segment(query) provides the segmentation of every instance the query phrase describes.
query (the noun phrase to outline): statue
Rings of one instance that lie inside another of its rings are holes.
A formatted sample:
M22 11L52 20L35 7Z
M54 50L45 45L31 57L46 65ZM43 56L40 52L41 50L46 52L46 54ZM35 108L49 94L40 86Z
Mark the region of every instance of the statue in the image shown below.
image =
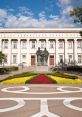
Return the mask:
M40 67L41 63L41 52L40 47L39 47L36 53L37 57L37 65L39 65Z
M45 47L44 51L40 50L40 47L39 47L36 53L37 57L37 64L38 66L42 65L44 65L42 66L47 65L48 57L49 54L47 50L46 49Z
M46 49L45 47L44 52L44 65L48 65L47 64L49 53Z

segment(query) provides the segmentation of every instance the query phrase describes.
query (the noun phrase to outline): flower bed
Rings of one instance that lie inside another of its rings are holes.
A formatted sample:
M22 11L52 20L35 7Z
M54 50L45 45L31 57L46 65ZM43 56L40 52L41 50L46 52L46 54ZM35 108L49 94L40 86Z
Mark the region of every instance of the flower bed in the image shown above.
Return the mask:
M30 80L35 76L28 76L26 77L14 78L2 81L0 84L25 84L25 82Z
M56 81L58 85L59 84L82 84L82 80L78 78L79 79L71 79L67 78L57 77L52 75L48 75L48 77L52 78L51 79Z
M53 82L54 81L43 74L41 74L37 76L28 82L31 84L52 84Z

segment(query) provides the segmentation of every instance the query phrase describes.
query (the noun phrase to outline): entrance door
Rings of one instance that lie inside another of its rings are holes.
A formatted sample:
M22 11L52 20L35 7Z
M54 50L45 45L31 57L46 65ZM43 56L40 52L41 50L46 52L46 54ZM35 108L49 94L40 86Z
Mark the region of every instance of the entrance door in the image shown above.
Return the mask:
M54 65L54 55L50 55L50 65Z
M35 65L35 55L31 55L31 64L32 66Z

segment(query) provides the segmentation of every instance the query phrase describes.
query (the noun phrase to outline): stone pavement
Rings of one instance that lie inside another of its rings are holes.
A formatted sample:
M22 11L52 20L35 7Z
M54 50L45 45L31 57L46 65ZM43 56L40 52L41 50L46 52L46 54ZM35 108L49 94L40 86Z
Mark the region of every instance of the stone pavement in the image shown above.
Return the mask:
M82 85L34 85L30 84L32 85L0 85L0 117L35 117L82 117Z

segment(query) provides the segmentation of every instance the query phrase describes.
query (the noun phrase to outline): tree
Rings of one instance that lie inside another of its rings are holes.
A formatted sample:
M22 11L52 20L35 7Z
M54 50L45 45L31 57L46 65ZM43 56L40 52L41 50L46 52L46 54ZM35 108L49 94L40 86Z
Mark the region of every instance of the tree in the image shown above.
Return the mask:
M70 11L70 16L73 16L74 18L74 22L77 23L81 23L82 25L82 6L78 7L77 7Z
M78 7L77 7L70 11L70 16L74 17L74 23L81 23L82 25L82 6ZM82 36L82 31L80 31L80 35Z
M2 51L0 51L0 64L2 64L2 63L6 58L5 54L2 53Z

